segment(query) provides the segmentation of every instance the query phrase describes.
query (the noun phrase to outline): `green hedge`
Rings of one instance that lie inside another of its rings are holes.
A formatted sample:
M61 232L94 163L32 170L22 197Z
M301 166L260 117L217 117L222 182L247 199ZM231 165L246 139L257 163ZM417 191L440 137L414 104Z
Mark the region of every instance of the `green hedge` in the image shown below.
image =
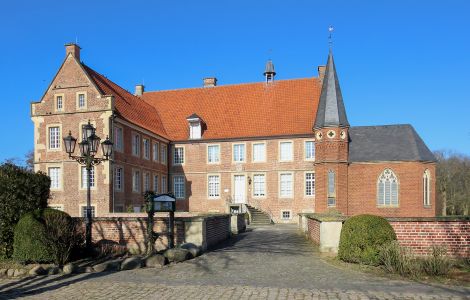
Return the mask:
M372 215L359 215L349 218L343 225L340 240L338 255L341 260L348 262L376 265L380 265L380 258L379 254L382 246L396 239L396 235L392 227L387 220L381 217Z
M34 210L46 207L50 192L50 180L48 176L42 173L35 173L21 167L6 163L0 166L0 258L10 258L13 252L13 247L14 229L21 216Z
M14 235L14 249L13 258L22 262L53 262L57 264L64 264L69 260L72 250L81 244L82 240L82 236L79 227L67 213L53 209L47 208L43 210L37 210L27 214L22 217L15 228Z

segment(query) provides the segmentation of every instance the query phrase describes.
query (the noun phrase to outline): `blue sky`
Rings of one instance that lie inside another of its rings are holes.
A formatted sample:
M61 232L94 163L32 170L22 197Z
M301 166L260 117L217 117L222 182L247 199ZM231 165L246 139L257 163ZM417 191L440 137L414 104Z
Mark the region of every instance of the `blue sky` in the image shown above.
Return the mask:
M219 85L261 81L266 58L273 59L279 79L317 76L316 66L326 63L328 48L328 25L334 25L334 54L349 120L352 125L375 125L401 123L411 123L432 150L450 149L470 156L470 1L463 1L256 1L251 0L227 1L30 1L3 1L0 5L0 80L3 127L0 145L0 161L12 157L21 157L33 147L33 127L29 114L30 101L39 100L64 58L64 43L77 40L82 48L82 61L132 92L135 84L144 81L147 90L170 89L201 86L203 77L217 76Z

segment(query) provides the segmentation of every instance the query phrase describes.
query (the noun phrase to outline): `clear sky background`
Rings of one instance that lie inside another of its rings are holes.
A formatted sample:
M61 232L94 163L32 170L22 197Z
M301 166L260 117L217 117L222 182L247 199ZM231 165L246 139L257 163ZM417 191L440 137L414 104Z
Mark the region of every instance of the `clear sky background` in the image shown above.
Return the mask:
M265 61L272 57L279 79L286 79L317 76L317 66L326 63L328 48L328 25L334 25L334 56L349 120L352 126L411 123L432 150L448 149L470 155L470 1L395 0L391 1L276 1L241 0L233 1L118 1L66 1L0 0L0 98L2 115L0 147L0 161L13 157L21 157L33 147L33 125L30 119L30 102L39 100L65 57L64 43L78 40L84 62L131 92L135 84L144 81L148 91L202 86L202 77L217 77L220 85L261 81Z

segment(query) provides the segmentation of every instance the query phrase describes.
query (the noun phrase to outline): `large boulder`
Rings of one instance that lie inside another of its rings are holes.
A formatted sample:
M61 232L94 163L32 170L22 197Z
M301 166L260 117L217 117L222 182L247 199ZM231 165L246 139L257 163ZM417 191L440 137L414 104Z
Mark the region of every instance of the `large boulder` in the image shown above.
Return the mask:
M58 266L54 265L53 264L50 268L49 266L48 273L50 275L55 275L59 273L60 272L60 268Z
M47 273L47 271L40 265L38 265L29 270L29 275L33 276L42 275L46 275Z
M146 258L145 261L145 266L148 267L153 268L158 267L162 267L166 264L167 260L166 259L163 255L159 254L157 254Z
M13 276L15 277L19 277L24 275L28 272L26 270L22 269L15 269Z
M121 270L129 270L141 268L143 263L142 258L138 256L131 256L133 257L129 257L124 260L121 265Z
M169 249L165 251L164 255L168 260L170 262L180 262L184 261L188 259L190 255L189 251L187 249L177 248L172 248L174 249Z
M110 261L106 261L93 266L93 270L96 272L115 271L119 271L120 269L121 264L121 260L108 260ZM87 272L87 269L85 269L85 272Z
M192 243L185 243L181 245L180 248L188 250L192 258L194 258L200 255L201 255L202 251L201 247L198 246Z
M69 263L63 266L63 273L69 275L67 274L72 274L77 272L77 267L76 265L72 263Z
M0 277L6 276L7 274L8 269L0 269Z

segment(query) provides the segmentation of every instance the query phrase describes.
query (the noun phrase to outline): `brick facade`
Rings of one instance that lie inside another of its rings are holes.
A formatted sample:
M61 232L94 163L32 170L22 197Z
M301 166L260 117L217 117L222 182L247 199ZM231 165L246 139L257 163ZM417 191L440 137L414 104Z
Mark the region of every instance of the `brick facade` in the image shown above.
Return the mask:
M320 243L320 226L321 222L317 220L308 218L310 219L307 219L307 231L308 237L311 241L317 245L321 244Z

